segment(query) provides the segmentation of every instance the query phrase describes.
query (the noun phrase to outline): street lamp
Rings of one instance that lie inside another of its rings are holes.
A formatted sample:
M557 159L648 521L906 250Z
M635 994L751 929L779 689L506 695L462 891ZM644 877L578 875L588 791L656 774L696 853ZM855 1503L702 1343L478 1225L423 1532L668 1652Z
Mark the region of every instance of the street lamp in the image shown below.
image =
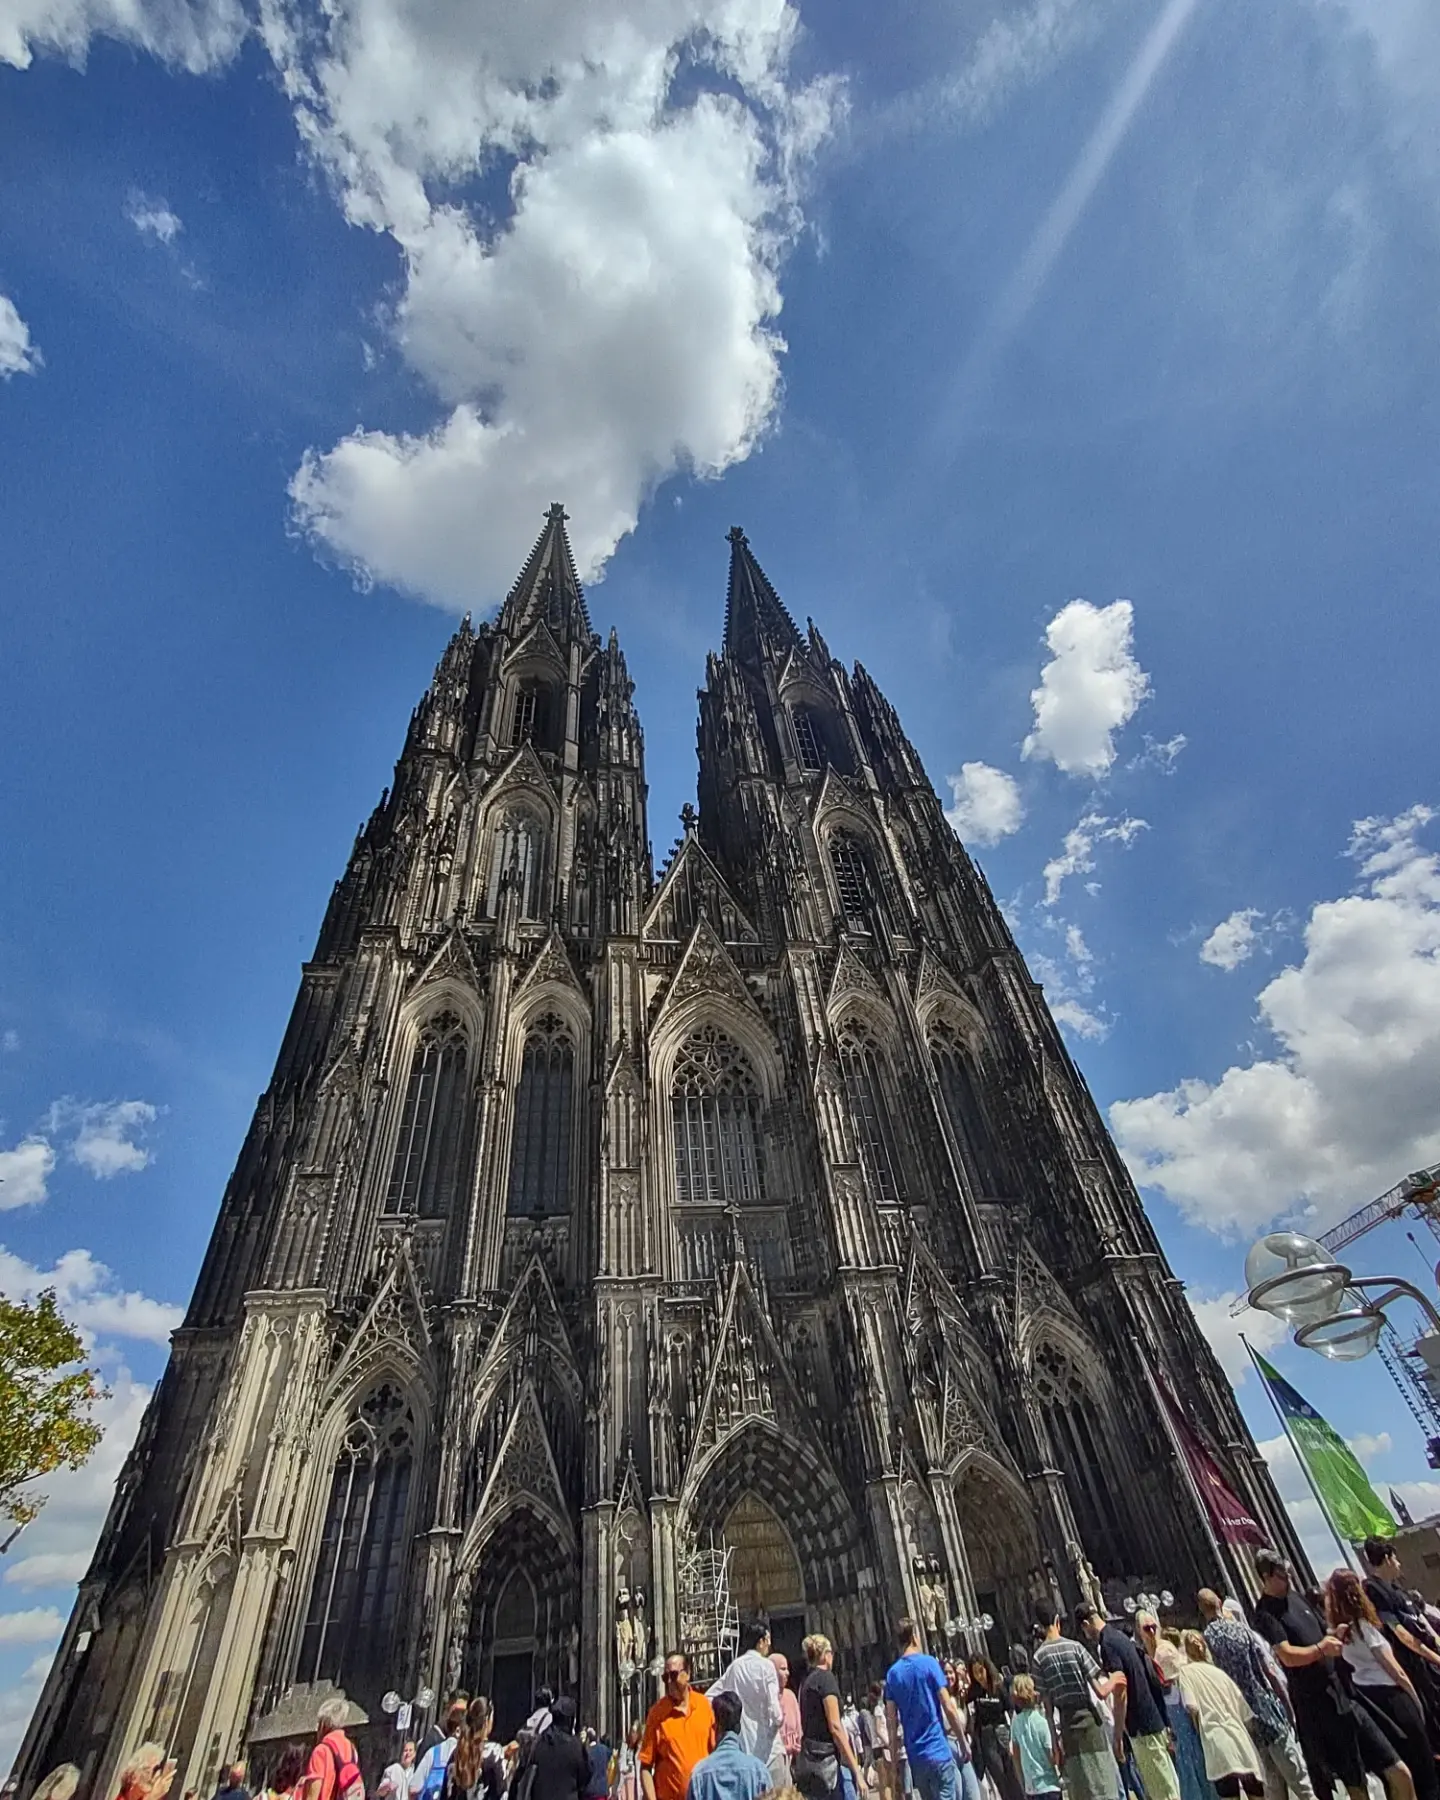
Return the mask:
M1245 1267L1249 1305L1277 1317L1293 1328L1295 1343L1335 1361L1358 1361L1375 1349L1385 1322L1385 1307L1402 1297L1414 1300L1426 1314L1433 1330L1440 1333L1440 1312L1422 1291L1398 1276L1356 1277L1347 1265L1337 1262L1320 1242L1293 1231L1277 1231L1260 1238L1247 1255Z
M1174 1602L1174 1595L1170 1590L1166 1589L1158 1593L1140 1592L1132 1596L1126 1596L1122 1602L1123 1609L1129 1615L1133 1615L1140 1611L1146 1611L1158 1615L1161 1609L1171 1607Z

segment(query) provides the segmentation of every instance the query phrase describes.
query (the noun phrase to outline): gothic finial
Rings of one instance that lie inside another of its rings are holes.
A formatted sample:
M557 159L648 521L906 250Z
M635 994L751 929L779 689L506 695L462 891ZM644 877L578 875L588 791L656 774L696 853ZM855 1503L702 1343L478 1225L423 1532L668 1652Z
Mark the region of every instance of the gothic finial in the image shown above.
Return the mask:
M569 516L562 503L555 502L547 509L546 516L547 521L553 522L564 523L568 521Z
M743 529L738 525L733 525L727 534L727 541L737 547L747 545L748 539Z
M681 807L679 816L686 835L693 834L698 822L698 817L695 807L688 801Z

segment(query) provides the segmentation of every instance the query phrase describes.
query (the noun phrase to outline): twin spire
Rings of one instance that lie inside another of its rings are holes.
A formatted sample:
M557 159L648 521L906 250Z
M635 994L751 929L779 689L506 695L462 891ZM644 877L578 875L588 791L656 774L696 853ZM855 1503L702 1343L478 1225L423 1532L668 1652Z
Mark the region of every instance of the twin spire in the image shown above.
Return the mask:
M548 508L543 529L502 607L501 622L516 640L542 618L557 635L574 633L588 639L593 632L565 527L568 516L560 502ZM723 650L741 660L758 661L769 655L783 656L803 643L800 632L750 548L745 532L737 525L727 533L731 551L725 615Z

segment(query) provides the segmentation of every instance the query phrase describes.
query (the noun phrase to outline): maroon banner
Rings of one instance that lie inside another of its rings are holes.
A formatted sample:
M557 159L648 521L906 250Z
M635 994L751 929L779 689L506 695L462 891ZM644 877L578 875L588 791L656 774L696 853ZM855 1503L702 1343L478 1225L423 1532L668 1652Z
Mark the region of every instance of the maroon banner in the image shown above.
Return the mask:
M1216 1460L1196 1433L1175 1399L1163 1374L1157 1374L1157 1386L1189 1469L1218 1536L1227 1544L1260 1546L1267 1541L1265 1532L1227 1482Z

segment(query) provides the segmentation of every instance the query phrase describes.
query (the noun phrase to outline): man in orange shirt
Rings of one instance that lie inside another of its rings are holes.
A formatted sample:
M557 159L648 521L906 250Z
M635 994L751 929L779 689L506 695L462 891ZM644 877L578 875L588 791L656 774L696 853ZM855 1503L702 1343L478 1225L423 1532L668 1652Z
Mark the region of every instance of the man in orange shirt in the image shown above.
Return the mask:
M713 1747L713 1711L705 1694L691 1688L689 1658L682 1651L669 1654L664 1663L664 1695L649 1709L638 1759L644 1800L684 1800L691 1772Z

